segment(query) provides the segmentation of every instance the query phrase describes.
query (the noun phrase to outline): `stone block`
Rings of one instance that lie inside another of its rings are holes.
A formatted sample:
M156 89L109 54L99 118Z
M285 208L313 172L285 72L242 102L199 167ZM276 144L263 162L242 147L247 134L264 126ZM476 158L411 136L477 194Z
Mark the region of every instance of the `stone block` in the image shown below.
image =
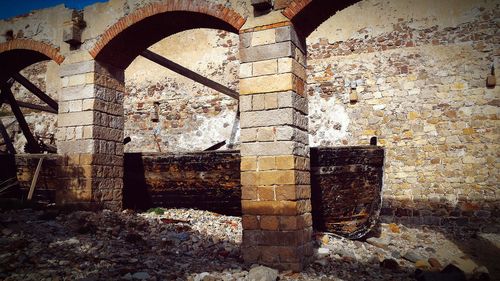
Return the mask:
M288 155L279 155L281 156L276 156L276 168L279 169L284 169L286 170L295 168L295 160L297 157L298 156Z
M290 41L266 45L262 45L246 48L240 48L240 62L244 63L249 62L261 61L266 60L287 57L295 57L295 47Z
M94 98L95 95L94 90L94 86L92 85L77 85L79 86L66 87L62 88L61 93L59 99L60 102L63 101L79 100L84 99Z
M95 72L101 75L105 75L106 76L122 83L124 82L124 78L125 78L124 74L124 70L102 62L96 61Z
M279 109L263 111L242 112L241 115L240 124L241 128L262 127L274 126L279 125L294 125L294 109L290 108L285 108L283 109Z
M279 185L275 187L275 192L276 200L291 200L293 201L299 199L299 196L297 196L297 187L294 183L289 185Z
M97 151L96 146L96 142L93 140L75 140L73 141L63 141L58 143L58 153L62 154L79 153L93 153Z
M261 76L265 75L276 74L278 71L278 67L277 60L275 59L270 59L272 60L258 61L253 63L253 76Z
M78 126L76 127L75 128L75 139L83 139L83 126Z
M93 110L94 108L95 99L84 99L82 102L82 111L84 111Z
M83 74L96 71L95 70L95 61L89 60L91 61L82 61L69 64L65 64L61 65L60 70L60 76L63 77L71 76L81 74Z
M257 139L257 128L242 128L240 131L240 140L242 143L247 142L255 142Z
M250 263L254 263L259 261L260 260L261 252L260 247L256 246L247 246L243 245L242 248L242 255L245 262Z
M276 92L280 92L292 90L296 88L295 82L293 74L289 73L284 73L286 74L281 74L262 76L240 79L240 95L256 94L261 93Z
M282 58L278 59L278 73L286 73L290 72L293 73L300 78L305 81L307 80L306 68L295 60L294 58Z
M67 102L61 101L58 104L59 108L58 106L58 113L64 113L69 112L70 108L69 110L69 104L71 103Z
M304 97L292 91L286 91L288 92L283 92L277 93L278 99L278 107L281 108L286 108L290 107L294 108L303 113L307 115L308 113L308 103L307 98Z
M95 73L91 72L89 73L80 74L64 77L61 79L63 88L64 87L69 87L90 84L94 82Z
M241 174L241 185L244 186L255 186L257 183L257 173L252 171L253 172L248 172L242 171Z
M303 52L305 53L306 51L306 44L305 37L302 37L297 34L293 26L284 26L282 27L276 28L276 42L285 42L290 41Z
M299 226L299 223L298 223L300 216L280 216L279 219L279 229L282 230L297 230Z
M252 96L250 95L240 95L239 103L240 111L241 112L251 111L252 109Z
M257 31L252 33L252 37L251 46L257 46L261 45L272 44L276 42L276 34L275 29L267 29L265 30Z
M252 95L252 111L261 110L265 109L265 96L261 94L256 94L258 95Z
M275 170L276 168L276 157L274 156L260 156L262 157L258 157L257 164L258 169L259 171L270 170Z
M310 213L306 213L302 215L297 217L297 227L301 228L312 227L312 214Z
M87 125L91 125L95 123L94 116L94 112L92 111L86 111L82 112L78 112L62 113L58 115L58 127L78 126Z
M242 218L242 225L243 229L248 230L256 230L260 228L259 223L258 217L254 215L243 215Z
M73 100L69 102L69 112L78 112L82 111L82 100Z
M259 201L272 201L276 200L275 195L274 186L259 186L257 189L258 195L257 197Z
M264 230L278 230L279 228L280 221L278 216L260 216L260 228Z
M243 78L252 77L253 75L253 63L243 63L241 64L240 65L239 78Z
M249 215L297 215L297 202L293 201L258 201L242 200L242 213Z
M274 141L275 139L275 129L272 127L265 127L261 128L258 128L257 133L257 141L262 142L270 141Z
M277 251L280 258L280 263L301 263L303 260L304 252L303 247L289 246L281 246L283 247L278 247Z
M255 185L255 182L254 182L250 184L254 184L254 185L246 185L242 186L242 192L241 199L244 200L258 200L258 187L256 186ZM255 174L254 172L253 174Z
M286 155L290 154L299 153L300 147L296 142L290 141L283 141L279 142L275 142L253 143L241 143L241 156L263 156L282 155Z
M249 156L247 157L241 157L241 161L240 165L241 171L256 171L257 169L257 157L253 156Z
M239 36L240 42L240 46L243 48L247 48L251 46L252 38L252 33L250 32L246 33L240 33Z
M270 170L266 171L261 171L257 172L256 177L257 175L257 184L260 185L274 185L295 184L296 182L296 172L293 170Z
M269 94L265 94L265 109L274 109L278 108L278 94L276 93L267 93Z

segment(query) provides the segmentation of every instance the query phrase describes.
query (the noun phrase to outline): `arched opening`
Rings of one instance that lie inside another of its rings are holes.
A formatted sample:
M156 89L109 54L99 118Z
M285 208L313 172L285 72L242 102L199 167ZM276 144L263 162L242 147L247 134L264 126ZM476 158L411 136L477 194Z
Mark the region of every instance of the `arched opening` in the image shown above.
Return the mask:
M212 167L208 164L220 158L219 154L197 153L214 146L234 148L239 123L238 116L237 86L239 65L237 57L238 42L237 31L245 21L242 17L225 7L198 2L199 6L176 7L170 2L147 6L120 20L106 31L90 52L98 64L108 65L120 72L122 89L126 108L124 115L124 137L130 137L130 141L125 147L124 191L123 196L124 207L148 208L154 206L166 206L191 207L194 202L201 208L224 210L223 206L210 206L210 196L228 197L228 203L241 196L240 190L228 190L224 181L239 181L239 155L235 152L228 156L232 164L221 163ZM165 153L192 152L186 156L177 156L178 161L186 161L183 168ZM239 200L235 210L231 210L232 214L239 213ZM230 93L233 97L227 97L224 93ZM194 187L186 186L189 181ZM218 170L210 171L208 166ZM164 180L157 180L159 175ZM220 177L214 177L218 172Z
M7 153L38 153L46 151L56 153L55 140L55 129L54 125L56 121L58 108L56 87L47 87L50 82L47 76L47 68L52 68L63 61L64 57L60 55L56 49L44 43L25 39L16 39L0 44L0 62L2 66L0 73L1 95L0 102L2 106L2 116L6 124L1 124L2 134L2 145Z
M283 13L294 25L297 30L302 36L307 37L319 26L337 12L342 10L361 0L330 1L312 0L293 0L283 12Z
M153 207L176 207L197 208L230 215L240 214L239 199L241 195L239 187L239 152L232 149L238 149L239 127L238 104L237 100L177 73L143 57L137 57L125 71L124 120L124 136L132 138L125 146L124 179L124 207L139 207L146 209ZM237 58L238 44L238 35L221 30L209 29L196 29L178 33L168 37L153 45L148 50L173 61L213 81L237 91L239 63ZM141 169L143 174L136 172Z
M211 4L207 2L201 1L197 4L184 6L173 1L152 4L136 11L132 14L124 17L106 31L90 52L93 57L98 61L104 62L124 70L140 53L150 46L164 38L179 32L191 29L200 28L206 28L217 29L237 33L239 29L244 24L245 19L235 12L223 6Z

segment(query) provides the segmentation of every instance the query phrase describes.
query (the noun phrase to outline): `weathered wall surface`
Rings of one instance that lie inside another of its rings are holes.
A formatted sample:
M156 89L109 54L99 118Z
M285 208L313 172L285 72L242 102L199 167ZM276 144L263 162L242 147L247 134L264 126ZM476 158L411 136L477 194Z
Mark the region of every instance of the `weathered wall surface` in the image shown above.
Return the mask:
M6 20L0 20L0 44L14 38L20 39L27 38L46 43L55 47L60 48L60 52L66 52L69 50L69 46L65 44L62 44L63 32L62 26L63 28L64 23L71 20L72 10L67 8L63 4L50 8L38 10Z
M227 214L237 215L241 213L240 199L241 195L240 174L240 151L216 151L182 154L146 153L125 153L124 194L124 208L150 208L156 206L180 208L185 207L205 209ZM382 180L384 151L379 147L358 147L316 148L311 149L311 169L313 214L316 229L330 231L354 238L370 229L380 210L380 193L382 186ZM499 231L493 223L498 223L498 212L486 217L487 210L473 211L463 210L459 207L444 207L430 211L413 209L410 205L394 209L382 208L381 213L383 221L397 221L405 223L433 225L456 231L465 230L479 230L487 232ZM69 180L77 180L81 172L67 168L68 159L55 155L45 156L35 194L38 199L53 200L62 199L57 194L61 192L60 188ZM17 166L17 174L21 187L21 196L26 196L40 155L17 155L15 159ZM0 164L7 164L8 158L4 156L0 158Z
M370 137L376 136L387 151L385 167L384 203L389 209L402 208L430 216L438 210L447 213L456 206L465 211L490 210L499 202L498 138L499 96L499 88L487 89L486 78L493 62L498 69L499 36L498 32L499 6L497 1L407 1L363 1L338 13L322 25L308 39L309 63L310 138L311 146L360 145L368 144ZM352 93L357 93L358 101L352 104L348 96ZM487 212L478 214L484 216L495 215Z
M126 153L124 160L124 208L139 208L146 209L156 206L179 208L197 208L232 215L241 215L240 155L239 151L213 151L183 154L143 153Z
M44 61L32 65L24 69L20 73L26 78L53 99L57 101L59 97L60 81L58 73L58 65L54 62ZM50 143L51 134L56 134L57 128L57 114L48 113L26 108L21 109L33 134L42 137L45 143ZM14 144L16 151L23 153L26 140L13 116L9 105L5 104L0 107L0 117L5 126L14 122L8 129L10 136L14 136ZM15 82L11 88L14 95L17 100L34 104L46 106L46 104L30 92L20 84Z
M308 37L308 78L310 141L311 146L367 145L373 135L386 150L385 174L383 195L387 216L400 215L432 222L437 213L455 214L456 210L472 216L499 216L494 211L500 199L498 161L499 88L486 89L485 80L493 63L498 70L500 4L495 0L475 1L462 0L452 1L411 0L393 1L365 0L337 13ZM125 100L125 136L131 136L132 142L125 146L127 151L158 152L157 140L162 151L176 152L200 150L225 139L230 141L237 103L233 100L170 72L139 57L126 71L127 94ZM238 90L238 36L226 32L209 30L194 30L174 35L152 46L152 50L233 89ZM71 10L58 6L50 10L41 10L26 16L0 22L0 35L10 30L15 38L32 38L57 46L63 55L71 54L68 44L62 42L62 29L53 28L71 19ZM85 7L84 19L87 23L82 36L84 49L89 49L101 34L117 20L152 1L126 0L114 0ZM22 73L56 99L60 88L59 69L54 62L36 64ZM55 116L28 113L28 122L38 134L47 135L55 131ZM236 9L242 16L251 16L250 0L214 1ZM159 123L152 122L150 113L154 102L159 102ZM33 102L35 98L25 94L25 90L15 84L16 96ZM259 18L250 18L244 26L259 25ZM16 147L22 147L24 137L16 138ZM358 101L351 103L349 99L355 92ZM283 17L278 11L273 11L275 19ZM0 42L7 40L7 36L0 36ZM3 117L5 124L11 117Z
M236 112L238 104L236 100L175 73L144 58L138 57L126 70L126 81L127 93L125 99L125 136L130 136L132 141L124 147L127 152L167 152L175 152L198 151L203 150L221 141L226 140L228 144L238 141L238 132L232 137L233 128L239 125L236 119ZM232 89L238 92L238 72L239 68L238 49L238 36L229 32L207 29L197 29L197 30L182 32L169 37L152 46L151 50L198 73ZM150 121L155 111L154 103L158 103L157 113L159 118L157 122Z
M25 199L31 185L34 173L41 157L43 160L40 172L34 194L35 199L46 200L60 204L70 204L75 202L75 200L86 200L90 203L92 192L89 188L81 188L80 190L69 192L67 188L71 182L77 182L85 179L85 174L89 172L80 168L76 168L71 163L75 160L68 157L54 154L19 154L15 156L15 163L17 171L17 178L21 189L19 195ZM0 160L5 161L4 156ZM107 194L108 197L113 194ZM5 162L0 163L5 165Z

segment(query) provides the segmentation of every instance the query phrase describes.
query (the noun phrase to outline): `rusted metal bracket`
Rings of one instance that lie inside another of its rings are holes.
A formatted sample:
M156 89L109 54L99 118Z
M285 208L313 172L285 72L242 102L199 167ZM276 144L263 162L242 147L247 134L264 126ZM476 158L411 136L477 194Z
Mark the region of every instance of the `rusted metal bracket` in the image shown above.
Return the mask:
M149 50L145 50L140 54L145 58L154 62L168 69L186 77L197 82L235 99L239 100L239 93L227 87L205 77L182 66L168 59Z

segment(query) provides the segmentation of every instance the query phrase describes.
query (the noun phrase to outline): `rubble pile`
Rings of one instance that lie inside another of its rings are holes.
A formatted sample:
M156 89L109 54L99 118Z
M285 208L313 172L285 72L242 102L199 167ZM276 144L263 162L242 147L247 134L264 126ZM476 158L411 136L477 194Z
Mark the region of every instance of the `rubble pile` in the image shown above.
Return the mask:
M380 237L371 237L363 241L352 241L332 234L316 233L314 238L316 242L316 260L301 273L294 273L289 271L277 272L261 266L244 264L241 258L240 248L242 231L240 218L220 215L211 212L188 209L166 209L156 208L140 214L130 210L115 212L106 210L97 212L81 211L69 212L52 209L42 210L29 209L4 211L0 214L0 279L8 281L19 280L183 280L199 281L220 280L250 280L255 276L264 276L268 279L297 280L415 280L414 273L416 269L438 272L448 264L456 264L470 279L479 274L489 274L487 269L471 260L451 241L444 234L426 229L410 229L400 225L382 224Z

